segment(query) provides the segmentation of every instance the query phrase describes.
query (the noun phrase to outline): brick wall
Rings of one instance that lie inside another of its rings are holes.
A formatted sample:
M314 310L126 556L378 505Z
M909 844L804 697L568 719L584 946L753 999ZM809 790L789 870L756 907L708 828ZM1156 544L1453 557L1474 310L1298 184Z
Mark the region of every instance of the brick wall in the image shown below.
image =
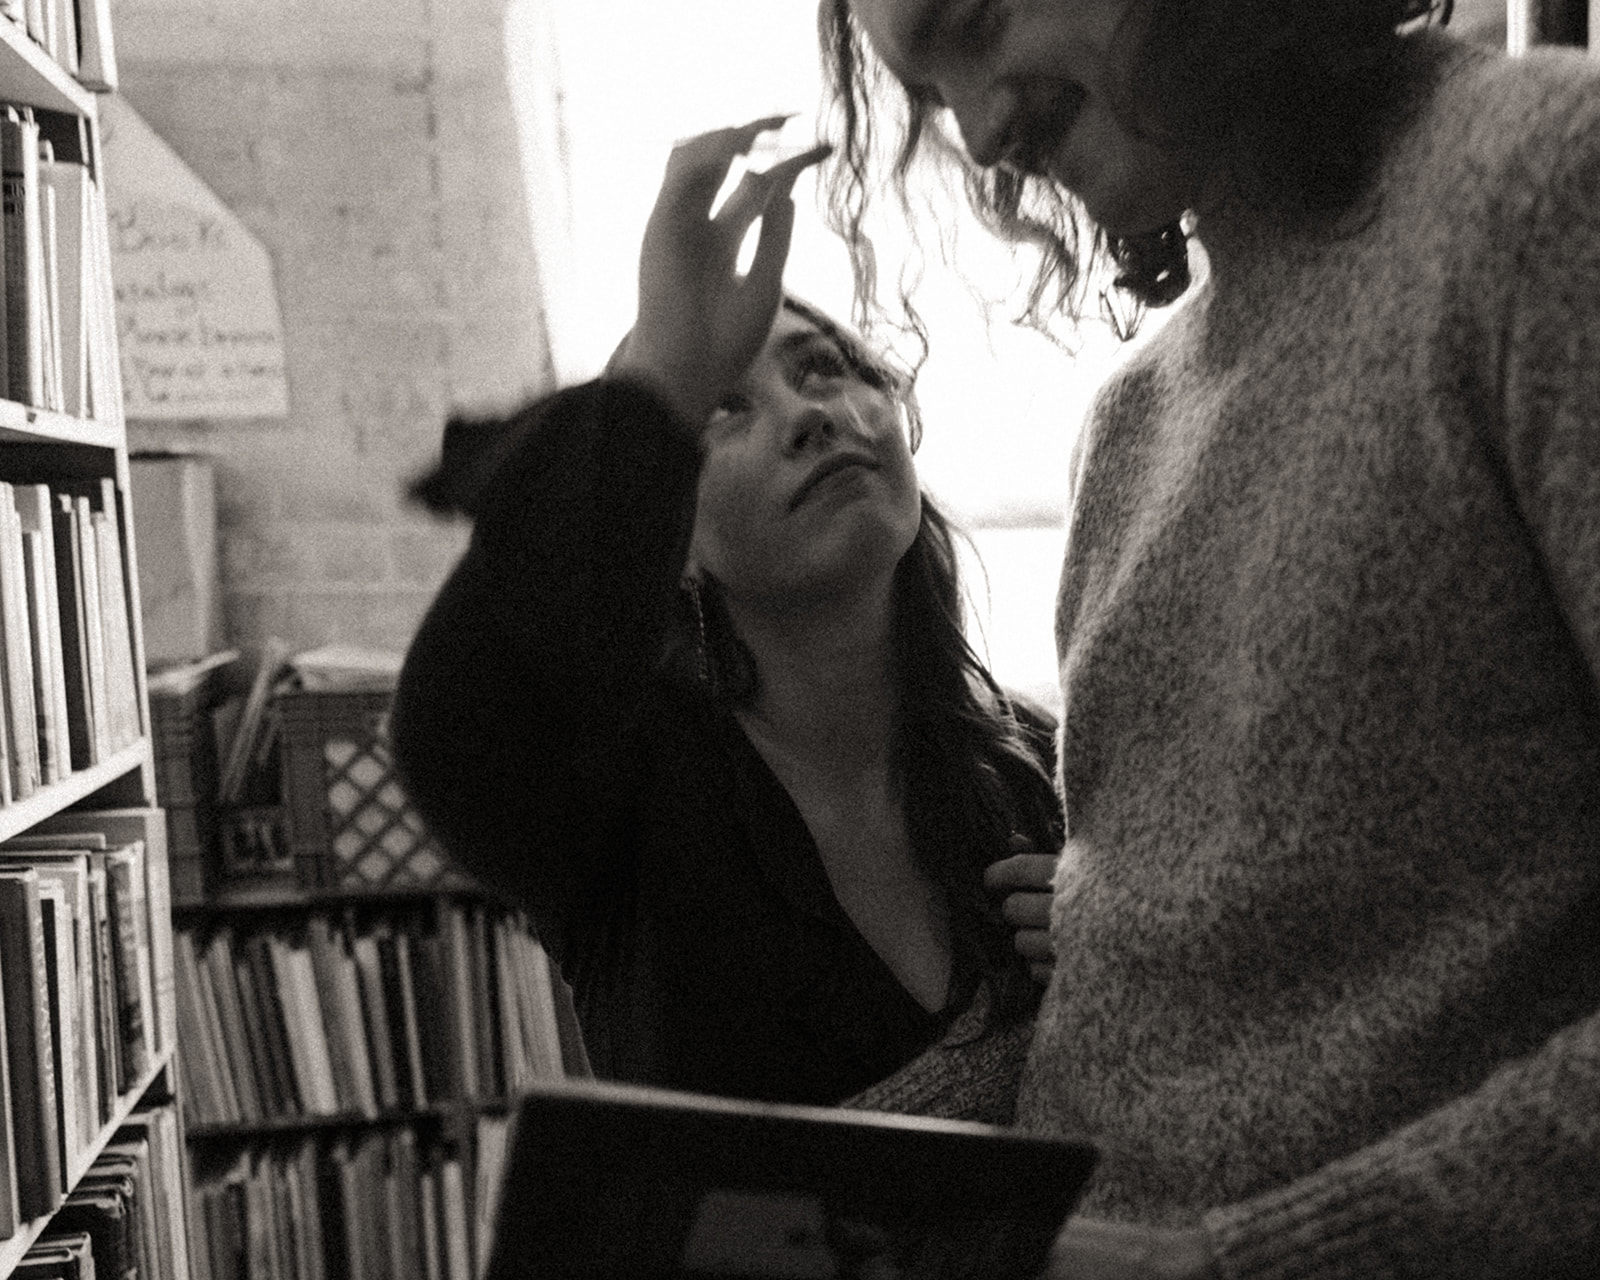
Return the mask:
M273 634L302 649L333 640L401 649L464 542L464 530L426 520L399 500L405 481L436 459L442 422L449 410L506 407L550 385L550 374L501 44L504 0L117 0L113 8L123 96L265 244L275 263L285 339L291 413L286 420L130 422L131 447L202 452L216 459L226 640L251 650Z

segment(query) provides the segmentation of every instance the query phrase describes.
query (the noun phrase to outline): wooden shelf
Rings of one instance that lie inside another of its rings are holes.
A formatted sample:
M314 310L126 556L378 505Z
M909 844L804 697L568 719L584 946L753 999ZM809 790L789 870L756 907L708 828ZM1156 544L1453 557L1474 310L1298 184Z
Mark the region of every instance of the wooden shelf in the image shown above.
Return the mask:
M0 18L0 46L5 52L0 61L0 100L25 103L52 110L95 119L95 95L55 61L40 45L26 35L20 24Z
M0 809L0 840L9 839L24 832L38 822L61 811L105 786L143 766L149 757L150 747L148 738L142 738L104 761L73 774L61 781L40 789L30 796Z
M123 433L120 428L100 421L80 418L7 400L0 400L0 444L73 444L113 449L123 445Z
M509 1113L511 1104L506 1097L442 1102L420 1109L381 1112L374 1116L358 1111L276 1118L256 1122L186 1126L187 1141L234 1142L289 1134L318 1132L356 1127L395 1126L411 1125L419 1121L437 1121L483 1114L503 1115Z

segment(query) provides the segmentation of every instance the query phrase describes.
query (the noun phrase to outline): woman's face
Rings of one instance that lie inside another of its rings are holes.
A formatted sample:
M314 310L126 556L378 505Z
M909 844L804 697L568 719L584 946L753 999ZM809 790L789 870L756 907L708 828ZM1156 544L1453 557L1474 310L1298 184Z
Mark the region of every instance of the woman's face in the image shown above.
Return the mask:
M1001 164L1054 179L1080 200L1092 218L1111 235L1136 235L1170 224L1195 202L1202 167L1198 159L1170 152L1131 132L1112 109L1112 40L1132 0L849 0L851 9L879 57L911 93L953 111L969 156L983 168Z
M706 430L692 553L693 562L713 573L734 600L780 608L847 590L875 576L890 575L916 536L920 520L920 493L897 401L861 380L832 338L801 316L782 308L763 349L743 379L713 415Z

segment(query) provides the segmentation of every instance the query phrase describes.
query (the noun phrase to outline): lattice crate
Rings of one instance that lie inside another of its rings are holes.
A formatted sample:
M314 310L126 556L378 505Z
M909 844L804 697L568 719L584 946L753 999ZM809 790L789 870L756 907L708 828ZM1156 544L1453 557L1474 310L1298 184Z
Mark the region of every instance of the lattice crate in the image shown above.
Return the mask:
M363 891L471 888L471 881L449 863L406 799L395 773L386 737L392 694L386 691L299 691L277 694L283 765L283 800L289 818L290 842L300 883L308 889Z

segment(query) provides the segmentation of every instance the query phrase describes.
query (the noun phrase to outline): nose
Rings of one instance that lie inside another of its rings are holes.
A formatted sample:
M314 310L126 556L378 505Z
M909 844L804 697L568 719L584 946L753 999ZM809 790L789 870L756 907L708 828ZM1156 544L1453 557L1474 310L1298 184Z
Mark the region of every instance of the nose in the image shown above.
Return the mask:
M793 417L789 425L786 449L791 454L798 454L832 445L839 435L839 427L828 407L814 403L806 403Z
M1021 106L1021 96L1016 87L1005 82L942 87L942 95L954 114L966 149L973 162L988 169L1004 160L1016 134L1015 127Z

